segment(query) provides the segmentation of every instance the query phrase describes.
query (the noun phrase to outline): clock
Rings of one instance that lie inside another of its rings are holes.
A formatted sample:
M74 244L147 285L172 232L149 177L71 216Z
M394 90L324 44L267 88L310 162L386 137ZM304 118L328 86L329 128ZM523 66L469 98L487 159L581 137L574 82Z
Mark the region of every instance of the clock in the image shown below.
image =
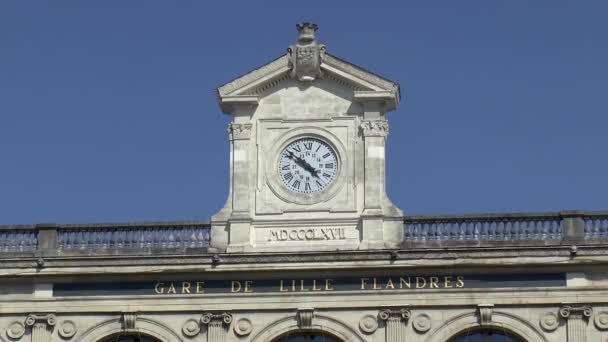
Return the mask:
M279 177L288 190L295 193L316 193L321 192L329 187L336 179L338 175L338 156L333 147L321 139L310 137L304 137L293 141L283 148L279 155L278 169Z

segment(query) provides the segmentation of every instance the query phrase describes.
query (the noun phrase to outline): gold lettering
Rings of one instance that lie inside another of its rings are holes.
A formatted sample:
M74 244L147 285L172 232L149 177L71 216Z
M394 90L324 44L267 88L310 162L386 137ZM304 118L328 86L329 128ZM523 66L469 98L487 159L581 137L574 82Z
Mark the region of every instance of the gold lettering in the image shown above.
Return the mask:
M374 276L373 281L373 289L381 289L381 287L377 286L377 280Z
M204 293L204 281L199 281L197 282L196 283L196 293Z
M332 291L334 290L333 285L332 283L333 279L325 279L325 290L328 291Z
M400 289L403 289L404 284L407 288L411 288L411 278L409 277L408 276L406 281L403 277L400 277Z
M252 285L252 281L245 281L244 284L245 284L244 288L244 292L248 293L253 292L252 287L251 289Z
M305 292L310 290L307 288L305 288L304 284L304 280L300 280L300 291Z
M236 292L240 292L242 287L240 281L231 281L231 292L235 293Z
M181 292L182 294L186 293L190 294L191 283L189 282L182 282L182 288Z
M439 278L437 277L430 277L430 288L439 288L438 284L437 284L439 280Z
M461 288L464 287L464 277L462 276L457 276L457 282L456 286L457 288Z
M284 288L284 281L282 280L280 280L280 292L288 292L288 289Z
M388 278L387 284L386 285L386 289L393 289L395 288L393 282L391 278Z
M321 291L322 289L317 287L317 282L315 278L313 281L313 285L312 290L315 291Z
M165 291L164 284L163 282L158 282L157 284L156 282L154 289L156 294L164 294Z
M416 288L425 288L427 283L425 278L421 277L416 277Z
M451 288L453 287L451 283L452 279L452 277L450 276L445 276L444 279L444 287L447 288Z
M168 291L167 289L167 294L176 294L176 290L174 285L173 282L171 282Z
M370 279L368 278L361 278L361 290L365 290L367 286L367 281Z

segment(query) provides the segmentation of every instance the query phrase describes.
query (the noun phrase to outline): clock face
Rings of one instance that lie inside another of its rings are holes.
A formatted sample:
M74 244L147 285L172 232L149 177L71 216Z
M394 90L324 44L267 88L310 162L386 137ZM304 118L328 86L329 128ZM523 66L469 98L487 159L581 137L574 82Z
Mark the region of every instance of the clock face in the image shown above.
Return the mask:
M287 145L280 153L279 157L278 170L280 178L284 184L290 191L298 193L314 193L322 191L332 184L337 177L338 167L338 160L337 155L333 148L325 142L319 139L313 138L303 138L294 141Z

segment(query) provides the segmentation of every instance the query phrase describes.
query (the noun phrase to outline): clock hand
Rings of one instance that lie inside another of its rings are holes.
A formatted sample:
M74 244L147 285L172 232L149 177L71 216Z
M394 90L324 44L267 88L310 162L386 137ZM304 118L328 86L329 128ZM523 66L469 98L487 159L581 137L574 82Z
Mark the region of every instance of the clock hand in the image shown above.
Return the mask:
M314 177L318 178L320 177L316 174L321 170L317 170L302 158L296 156L293 152L289 151L287 151L289 155L288 154L288 158L294 160L296 164L302 167L307 171Z

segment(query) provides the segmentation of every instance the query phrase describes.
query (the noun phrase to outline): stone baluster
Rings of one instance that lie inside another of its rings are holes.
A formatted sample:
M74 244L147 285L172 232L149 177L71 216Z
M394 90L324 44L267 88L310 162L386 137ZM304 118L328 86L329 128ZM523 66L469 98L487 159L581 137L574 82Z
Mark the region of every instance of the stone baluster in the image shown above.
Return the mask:
M233 319L231 314L226 312L220 313L214 312L216 313L204 313L200 320L201 324L207 326L207 342L222 342L226 341L226 337L228 329L231 324Z
M385 322L385 342L401 342L405 341L406 335L406 326L411 314L410 310L403 308L399 310L393 309L387 309L380 311L379 315L379 319Z
M55 314L29 314L26 319L25 325L31 329L31 342L50 342L53 329L56 324L57 320Z
M592 315L592 308L588 305L564 305L559 309L560 316L567 320L567 328L568 342L586 342L587 340L586 336L587 322Z

